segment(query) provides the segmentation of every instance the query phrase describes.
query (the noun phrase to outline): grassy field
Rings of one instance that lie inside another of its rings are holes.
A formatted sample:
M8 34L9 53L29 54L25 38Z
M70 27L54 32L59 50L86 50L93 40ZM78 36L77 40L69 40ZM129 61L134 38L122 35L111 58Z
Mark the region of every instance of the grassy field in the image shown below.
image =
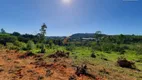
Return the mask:
M120 54L120 52L116 52L110 51L112 52L96 51L92 51L92 49L91 47L87 47L83 46L77 47L78 46L73 47L73 49L68 50L66 46L56 46L56 45L51 48L46 47L46 53L44 53L43 58L47 63L51 63L52 59L46 57L50 55L50 54L54 54L57 51L71 52L70 53L69 59L65 59L65 60L70 61L65 64L69 66L76 65L76 66L79 65L86 64L87 66L88 71L97 76L101 77L101 79L99 80L142 80L142 55L140 55L136 54L136 52L132 50L125 50L125 52L124 54ZM135 63L136 69L124 68L123 68L119 66L118 67L117 60L121 57L125 58L129 61L131 61ZM31 50L34 54L38 54L37 55L40 53L40 49L39 48L35 48ZM91 57L91 55L93 52L96 56L96 58ZM24 53L28 51L22 50L20 50L20 53ZM68 63L70 62L71 61L71 63ZM4 51L3 53L5 53ZM64 62L64 58L63 60ZM25 64L27 64L26 62ZM89 78L88 80L90 80Z
M91 56L92 52L92 49L87 47L75 47L72 51L68 51L70 52L70 57L73 61L73 64L76 65L87 64L89 69L96 74L102 76L107 79L110 80L142 80L142 63L141 61L142 55L137 55L135 51L127 50L126 49L125 54L121 54L118 52L114 52L106 53L102 51L96 51L94 52L96 56L96 58L92 58ZM136 62L135 63L136 67L136 71L135 69L123 68L118 66L117 61L119 57L123 57L130 61ZM68 52L66 49L66 47L62 46L57 46L51 49L46 49L47 52L46 52L45 56L49 56L47 55L54 53L58 50L59 50L63 51ZM38 50L34 50L33 52L38 52Z

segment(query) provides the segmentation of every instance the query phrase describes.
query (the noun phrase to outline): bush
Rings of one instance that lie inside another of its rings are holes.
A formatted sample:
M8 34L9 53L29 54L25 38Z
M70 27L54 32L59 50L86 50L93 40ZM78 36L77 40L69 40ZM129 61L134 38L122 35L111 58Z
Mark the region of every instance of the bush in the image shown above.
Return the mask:
M35 47L35 45L33 41L29 40L27 44L27 50L33 50Z
M14 50L12 49L17 49L19 47L17 47L12 43L6 43L6 48L10 49Z
M141 62L142 64L142 57L137 57L139 58L135 61L137 62Z
M91 47L93 52L94 51L97 50L101 51L101 48L99 44L98 46L96 42L92 42L91 45L92 43Z
M91 56L92 58L96 58L96 57L95 53L92 53Z
M113 51L118 52L120 52L120 54L124 54L126 52L124 51L130 48L126 46L116 45L115 45L113 49Z
M18 47L19 49L24 50L28 50L26 49L27 47L26 43L18 41L15 41L14 45Z
M141 45L137 45L134 49L136 52L136 54L141 55L142 55L142 46Z
M109 52L107 53L111 52L114 47L115 46L111 43L103 43L101 46L101 50L105 52Z
M7 42L14 43L16 40L17 42L17 37L9 35L10 34L0 34L0 43L4 45L6 45Z
M45 53L46 51L45 46L46 45L42 44L41 49L41 53Z
M73 51L75 49L75 45L71 44L72 45L68 45L66 48L66 50L71 51Z
M142 55L142 48L138 48L136 51L136 54L141 55Z
M37 43L36 46L36 48L41 48L42 44L41 43Z

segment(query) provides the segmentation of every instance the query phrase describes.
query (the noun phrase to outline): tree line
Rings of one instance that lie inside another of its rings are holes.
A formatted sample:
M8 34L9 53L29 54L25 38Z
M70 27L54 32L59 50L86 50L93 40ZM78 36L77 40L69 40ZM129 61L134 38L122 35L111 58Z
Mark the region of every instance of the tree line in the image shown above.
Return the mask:
M141 47L142 41L142 36L140 35L126 35L122 34L118 35L110 35L104 34L100 31L96 31L96 33L86 34L81 34L81 33L70 36L70 39L69 37L66 44L64 44L63 40L64 42L65 37L60 37L48 38L46 35L46 31L47 27L46 24L43 24L39 30L39 33L35 35L31 34L21 34L18 32L8 33L2 28L0 32L0 44L7 47L14 48L14 49L16 48L25 50L29 50L33 49L36 44L36 47L41 49L40 53L41 52L45 53L45 48L48 46L50 48L55 45L61 46L65 46L68 50L72 50L72 48L79 46L91 47L93 51L94 50L98 50L108 52L114 51L119 52L123 54L125 51L125 50L129 49L137 51L141 54L140 52L142 49L142 45ZM90 37L95 39L93 40L83 40L83 38L91 38Z

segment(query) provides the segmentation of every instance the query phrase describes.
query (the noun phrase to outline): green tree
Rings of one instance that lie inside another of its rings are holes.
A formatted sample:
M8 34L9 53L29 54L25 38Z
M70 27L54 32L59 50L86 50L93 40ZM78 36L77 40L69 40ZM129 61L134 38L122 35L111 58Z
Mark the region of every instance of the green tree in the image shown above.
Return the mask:
M40 33L40 40L42 44L41 49L41 53L45 53L45 45L44 45L46 41L45 34L46 36L46 31L47 27L45 23L41 26Z
M2 27L1 32L3 34L7 33L6 32Z
M45 39L46 31L47 27L45 23L41 26L40 33L40 37L41 43L45 43Z
M17 42L17 37L9 35L10 34L0 34L0 44L6 45L7 42L14 43L16 40Z
M99 44L102 36L102 32L100 31L96 31L95 34L95 39L97 43L98 46Z
M20 36L22 35L18 32L13 32L12 35L16 36Z

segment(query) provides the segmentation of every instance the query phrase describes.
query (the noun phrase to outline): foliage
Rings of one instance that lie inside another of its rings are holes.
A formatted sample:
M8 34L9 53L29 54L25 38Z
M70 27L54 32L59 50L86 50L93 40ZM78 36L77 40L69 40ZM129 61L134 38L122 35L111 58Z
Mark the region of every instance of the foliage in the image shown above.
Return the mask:
M0 34L0 44L6 45L7 42L15 43L13 42L17 41L17 37L9 35L10 34Z
M36 46L36 48L41 48L42 43L41 45L41 43L37 43Z
M7 42L6 45L7 48L10 49L17 49L17 47L12 43Z
M96 31L95 34L95 40L96 38L96 42L100 43L98 42L100 41L102 36L102 32L100 31Z
M140 45L141 46L137 46L136 49L136 54L141 54L142 56L142 46Z
M43 43L41 46L41 53L45 53L46 52L45 45Z
M96 42L92 42L91 45L92 51L101 51L101 47L99 45L98 46Z
M2 34L6 34L6 31L2 28L0 33Z
M69 45L67 45L66 48L66 50L71 51L73 51L75 49L75 45L73 44Z
M47 27L45 23L41 26L40 33L40 39L43 44L45 41L45 39L46 31Z
M53 48L54 44L52 39L51 39L47 41L46 42L47 45L45 45L49 48Z
M27 44L27 49L30 50L34 49L35 47L35 45L33 41L29 40Z
M40 40L42 44L41 49L41 53L45 53L46 52L45 47L45 45L44 45L46 41L45 38L46 31L47 27L46 24L43 24L41 27L39 36L40 38Z
M27 44L23 42L17 41L15 41L14 45L16 46L21 50L27 50Z
M18 32L13 32L12 35L16 36L20 36L22 35Z
M20 36L17 36L18 40L22 42L26 43L30 40L34 41L34 43L40 42L40 41L37 35L28 34L24 34Z
M112 43L102 43L101 46L101 50L105 52L111 52L113 50L114 46Z

